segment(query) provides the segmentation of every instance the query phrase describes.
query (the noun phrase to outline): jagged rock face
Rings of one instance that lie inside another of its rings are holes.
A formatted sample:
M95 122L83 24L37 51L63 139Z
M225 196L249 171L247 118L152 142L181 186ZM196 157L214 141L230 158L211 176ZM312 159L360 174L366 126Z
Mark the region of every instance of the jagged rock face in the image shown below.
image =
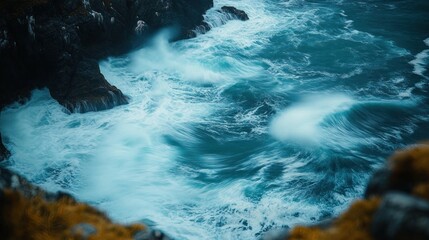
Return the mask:
M223 6L222 8L221 6L221 11L227 14L229 14L234 18L244 21L249 20L249 18L247 14L242 10L240 10L234 7L230 6Z
M372 196L381 195L385 193L389 190L389 185L390 171L386 168L382 168L378 170L371 176L371 177L369 182L368 183L364 194L365 198L368 198Z
M115 87L110 85L100 72L98 65L94 61L112 54L119 54L139 45L147 38L149 34L163 27L174 26L178 27L178 39L187 37L187 32L202 22L204 12L214 4L211 0L76 0L5 0L0 3L0 76L2 80L0 94L0 108L20 97L27 97L30 90L37 87L48 87L53 98L66 107L70 112L82 112L109 109L114 106L127 103L126 97Z
M244 11L231 6L222 6L221 8L216 11L220 13L225 16L221 19L221 24L226 24L228 21L233 20L238 20L245 21L249 20L249 18L246 12ZM210 25L208 22L204 21L202 23L195 28L195 30L187 32L187 36L191 37L195 37L198 33L203 34L207 32L212 28L216 26Z
M401 193L389 193L384 198L379 208L375 214L371 230L373 235L377 239L429 239L429 202L423 199Z
M3 143L1 136L1 132L0 134L0 162L4 160L5 160L10 157L10 153L6 148Z
M137 0L135 3L137 11L136 16L138 20L142 20L152 27L157 28L165 26L171 26L176 28L177 32L175 39L187 38L189 35L189 31L193 29L203 21L203 13L209 8L213 7L213 1L209 0L164 0L160 1L144 0Z
M98 64L94 59L85 58L78 62L74 72L70 74L65 73L57 75L66 78L61 81L55 81L50 86L51 95L56 99L71 112L81 112L105 110L119 105L126 104L127 100L120 90L108 83L100 72ZM69 66L65 65L62 71L67 71ZM67 88L64 90L64 83L67 83Z
M343 214L326 225L299 226L285 233L266 239L287 239L292 240L297 239L301 240L312 239L326 240L331 239L345 240L356 239L387 239L391 240L412 239L429 239L429 144L422 144L406 150L398 152L390 158L386 166L375 173L369 182L365 194L365 199L359 200L352 204Z
M87 239L117 240L118 239L141 240L169 240L168 236L157 230L153 230L142 224L135 224L126 226L113 223L105 214L90 206L76 201L71 195L64 193L49 193L31 184L26 180L18 175L6 169L0 168L0 231L3 240L30 239L74 239L78 240Z

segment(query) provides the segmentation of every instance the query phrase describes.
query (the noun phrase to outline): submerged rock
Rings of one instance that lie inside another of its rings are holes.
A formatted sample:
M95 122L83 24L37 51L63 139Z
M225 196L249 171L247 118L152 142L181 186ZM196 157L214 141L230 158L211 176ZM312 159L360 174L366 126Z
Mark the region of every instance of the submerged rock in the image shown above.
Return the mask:
M237 19L240 20L244 21L249 20L249 18L246 12L243 11L231 6L223 6L220 11L231 15L232 17Z
M178 29L176 39L187 38L187 32L202 24L204 12L213 6L212 0L140 0L136 1L114 0L105 1L101 0L66 0L62 1L50 0L27 0L19 1L5 0L0 2L0 77L2 81L0 91L0 108L21 97L25 98L29 96L29 90L40 87L48 87L53 98L63 105L71 112L81 112L102 110L127 103L127 100L119 89L109 84L101 74L96 61L113 54L121 54L144 43L148 36L158 30L165 27L174 27Z
M188 36L191 37L195 37L198 33L203 34L207 32L212 28L221 25L226 24L228 21L233 20L238 20L245 21L249 20L249 18L246 12L244 11L231 6L224 6L220 9L216 11L222 15L216 22L217 25L212 25L205 21L203 21L200 25L196 26L194 30L188 32Z

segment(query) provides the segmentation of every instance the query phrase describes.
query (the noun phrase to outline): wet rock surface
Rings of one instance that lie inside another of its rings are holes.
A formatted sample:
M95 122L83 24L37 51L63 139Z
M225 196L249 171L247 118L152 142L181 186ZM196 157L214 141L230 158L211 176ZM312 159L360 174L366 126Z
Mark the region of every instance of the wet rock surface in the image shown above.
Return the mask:
M53 98L63 105L71 112L82 112L103 110L119 105L127 103L127 99L121 91L108 83L100 71L96 61L110 55L121 54L144 43L145 39L153 33L164 27L174 27L178 30L175 39L186 38L189 31L202 23L204 12L214 5L212 0L159 0L155 1L143 0L25 0L21 1L5 0L0 3L0 76L2 80L0 94L0 108L21 98L29 98L29 91L35 88L48 87Z
M368 183L364 194L365 198L369 198L369 197L377 195L381 195L385 193L389 190L389 183L390 173L388 169L387 168L384 168L377 170L371 177Z
M229 21L234 20L238 20L245 21L249 20L249 18L246 12L244 11L231 6L224 6L219 9L215 11L222 15L218 20L217 23L221 25L225 24ZM203 21L197 26L196 26L194 30L188 32L187 36L190 37L195 37L198 33L203 34L207 32L216 26L214 26L205 21Z
M370 179L365 192L364 198L355 202L340 216L325 223L308 226L299 226L277 235L267 235L265 239L298 239L302 240L311 239L378 239L394 240L407 239L429 239L429 144L422 144L403 151L398 152L391 157L384 167L374 173Z
M120 225L113 222L103 213L88 205L77 201L69 194L60 192L56 193L47 192L40 188L31 184L25 179L9 170L0 167L0 231L2 234L2 239L8 240L25 239L91 239L95 240L99 239L108 240L127 239L131 240L136 239L158 240L165 239L169 239L165 234L157 230L153 230L142 224Z
M0 162L9 158L11 154L10 153L6 147L4 145L2 140L1 133L0 134Z
M389 193L384 198L379 208L375 214L374 217L371 230L373 235L376 239L429 239L429 202L425 200L409 195L401 193Z
M244 21L249 20L249 18L246 12L243 11L231 6L223 6L220 11L230 15L233 17L231 18L236 18L236 19Z
M135 234L134 236L134 240L170 240L170 238L162 232L158 230L152 230L150 231L141 231Z
M127 99L120 90L108 83L100 72L98 63L94 59L86 58L78 62L74 73L70 75L65 74L61 85L57 83L50 85L50 91L52 96L56 99L71 112L82 112L103 110L127 103ZM68 89L64 89L64 86L68 86Z

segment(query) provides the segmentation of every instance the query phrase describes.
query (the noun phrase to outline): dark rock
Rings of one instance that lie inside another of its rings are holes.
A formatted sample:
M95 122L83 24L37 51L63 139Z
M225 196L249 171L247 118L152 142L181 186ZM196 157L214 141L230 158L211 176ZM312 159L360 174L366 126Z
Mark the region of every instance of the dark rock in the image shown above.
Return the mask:
M382 168L375 172L371 177L367 185L364 195L365 198L368 198L372 196L379 195L384 195L389 189L390 188L389 183L390 173L388 169L386 168Z
M38 195L36 194L41 194L45 196L43 193L43 191L39 188L31 184L25 179L16 174L9 170L0 167L0 191L6 189L14 189L18 191L22 194L27 197L32 197ZM48 196L55 199L54 195L50 195Z
M158 230L154 229L155 230L141 231L137 232L134 236L134 240L167 240L171 239L162 232Z
M47 192L40 188L32 184L27 180L19 175L7 169L0 167L0 191L7 189L13 189L19 192L24 196L28 198L38 196L42 196L46 200L51 202L60 200L61 199L67 199L70 201L75 201L73 197L69 194L64 192L54 192L56 193Z
M72 234L78 236L82 239L88 239L89 237L97 232L96 228L92 225L87 223L79 223L81 224L77 224L71 228Z
M371 230L373 235L377 239L429 239L429 203L427 201L413 196L400 193L390 193L385 195L384 199L374 216Z
M137 20L142 20L152 28L161 28L167 26L171 26L177 28L177 36L173 39L182 39L188 37L188 32L203 22L203 13L209 8L213 7L213 0L165 0L161 1L145 0L136 1L136 14Z
M1 133L0 134L0 162L9 158L11 154L10 153L6 147L4 145L2 140Z
M90 111L104 110L119 105L126 104L127 100L120 90L108 83L100 72L98 63L92 59L85 58L78 62L76 67L71 75L67 74L67 68L63 68L63 72L58 73L58 80L49 84L51 95L55 98L71 112L78 112L82 113ZM67 90L62 88L67 85Z
M231 6L225 6L221 7L221 12L223 12L230 15L233 18L244 21L249 20L249 18L246 12L243 11Z
M289 230L283 230L281 231L271 231L266 234L263 239L266 240L284 240L288 239L289 235Z
M103 110L122 104L126 104L127 100L119 89L109 84L100 73L96 61L107 56L125 53L131 49L140 46L148 37L152 33L164 27L174 26L178 29L176 39L188 38L188 32L203 22L203 13L213 5L212 0L111 0L107 1L97 0L82 1L78 0L51 0L17 1L7 0L0 2L0 77L2 81L0 91L0 108L20 98L27 98L31 89L42 87L48 87L53 97L70 111L81 112Z
M203 34L207 32L212 28L220 26L226 24L228 21L233 20L240 20L245 21L249 19L248 15L243 11L231 6L223 6L220 10L216 10L223 15L220 19L217 19L217 21L209 23L205 21L202 22L198 25L191 31L188 31L188 37L194 37L198 35L196 34Z
M150 239L154 240L169 239L161 232L157 230L153 231L144 224L135 224L127 226L116 224L109 219L104 213L84 203L79 202L70 195L66 193L55 193L47 192L40 188L28 182L27 180L13 172L0 167L0 230L2 239L28 239L28 237L43 236L39 239L91 239L95 237L98 239L127 239L131 236L139 237L138 239ZM145 230L140 232L140 229Z
M192 31L190 31L188 32L188 36L191 38L197 36L197 33L199 33L203 34L207 32L211 29L211 27L208 23L204 21L205 22L203 22L199 25Z

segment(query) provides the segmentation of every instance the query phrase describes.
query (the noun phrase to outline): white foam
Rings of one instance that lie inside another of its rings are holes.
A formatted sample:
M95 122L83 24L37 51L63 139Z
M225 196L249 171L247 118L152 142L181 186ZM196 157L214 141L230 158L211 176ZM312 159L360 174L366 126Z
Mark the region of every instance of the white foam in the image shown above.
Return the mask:
M31 101L23 106L4 110L0 119L1 134L8 139L7 143L13 154L11 161L19 172L50 190L66 190L106 211L115 221L128 222L150 219L160 228L177 239L251 239L269 228L312 222L326 206L321 202L309 202L305 195L307 189L297 190L293 180L314 178L314 174L300 171L310 160L291 156L283 159L284 149L251 155L239 170L257 167L253 176L239 176L235 179L219 179L220 172L230 170L222 162L223 153L190 155L182 154L180 149L193 150L201 145L201 136L197 135L198 127L210 133L225 129L239 135L243 125L251 126L249 132L262 135L267 133L267 115L257 113L264 110L259 105L246 108L230 99L229 86L251 82L250 86L263 93L272 108L276 108L277 100L301 84L301 76L288 70L296 66L311 66L311 54L305 53L292 67L289 58L280 63L274 60L259 58L258 54L269 47L274 37L286 30L286 45L292 49L305 41L302 34L312 31L324 40L330 41L337 38L372 44L380 40L369 34L351 29L341 29L336 35L315 31L324 20L320 14L332 15L338 11L325 8L320 11L300 0L289 1L274 11L265 1L242 1L218 0L205 18L216 27L209 32L196 38L168 44L168 30L160 34L149 46L123 57L107 59L100 64L101 71L109 81L131 98L130 104L102 112L66 115L58 104L50 98L47 90L34 91ZM325 119L332 115L345 110L355 103L349 96L334 94L307 97L285 109L275 117L268 127L271 134L280 141L318 144L324 140L331 142L351 141L350 132L345 131L344 136L332 136L337 133L322 126ZM225 5L232 5L247 12L249 21L230 21L223 25L216 25L216 10ZM335 213L344 206L362 189L350 187L346 194L335 193ZM265 179L273 163L286 164L277 180ZM325 72L328 78L347 78L360 74L365 68L359 66L342 75ZM282 187L267 191L260 197L251 196L270 183L291 188L286 190ZM234 109L233 124L224 115ZM363 140L372 143L366 134ZM287 9L298 5L301 9ZM204 175L208 181L198 179ZM274 141L271 145L282 145ZM251 81L261 81L261 85ZM361 173L357 178L362 181ZM268 88L272 82L274 87Z
M170 47L168 43L168 36L169 34L166 29L165 32L161 33L152 41L152 45L130 55L133 62L133 66L132 69L136 72L143 73L148 70L153 71L162 71L172 73L176 75L178 79L203 83L215 83L225 79L222 75L205 67L199 62L191 59L181 53Z
M284 110L273 119L270 125L270 132L273 137L281 141L291 141L301 143L318 143L323 140L322 135L323 130L320 125L327 116L336 112L343 111L349 108L353 102L352 98L342 95L322 95L320 96L313 96L307 97L301 101L292 105Z
M412 97L412 92L414 89L414 87L409 87L411 88L408 88L403 91L399 92L398 96L402 98L408 98Z
M424 42L429 48L429 38L428 38L424 40Z
M413 71L414 74L419 75L424 77L425 76L424 74L426 71L426 67L427 63L426 60L429 56L429 50L424 50L416 55L414 60L410 61L410 64L412 64L414 68Z
M422 51L415 56L415 59L409 62L414 67L413 72L414 74L427 78L427 77L425 74L427 70L427 66L429 62L429 49L426 49ZM424 42L429 48L429 38L428 38L424 40Z

